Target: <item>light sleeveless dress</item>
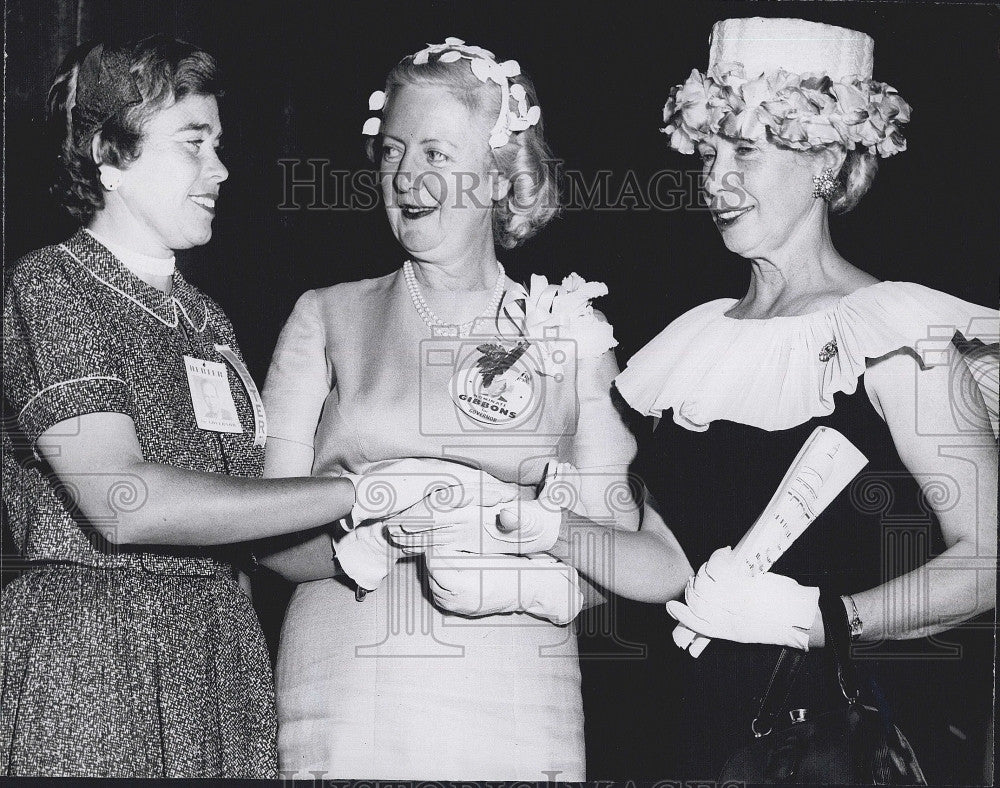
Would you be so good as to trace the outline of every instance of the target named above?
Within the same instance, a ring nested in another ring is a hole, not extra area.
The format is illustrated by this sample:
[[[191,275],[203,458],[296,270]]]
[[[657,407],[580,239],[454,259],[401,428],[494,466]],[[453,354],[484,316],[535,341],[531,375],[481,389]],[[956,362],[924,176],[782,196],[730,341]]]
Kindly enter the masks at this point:
[[[277,671],[280,765],[283,773],[320,773],[326,778],[494,780],[584,780],[584,737],[577,644],[574,631],[522,613],[468,619],[435,609],[428,597],[422,557],[401,559],[378,590],[359,603],[352,589],[336,578],[305,583],[296,588],[283,625]],[[607,355],[598,363],[582,362],[559,382],[545,377],[536,416],[516,430],[489,430],[461,415],[448,394],[456,355],[485,339],[435,339],[410,302],[401,271],[388,276],[307,292],[300,298],[279,339],[265,388],[270,435],[314,446],[313,476],[362,471],[381,460],[410,457],[449,458],[475,464],[499,479],[531,487],[541,482],[547,460],[556,457],[589,467],[618,465],[623,475],[636,446],[610,401],[610,382],[617,370]]]

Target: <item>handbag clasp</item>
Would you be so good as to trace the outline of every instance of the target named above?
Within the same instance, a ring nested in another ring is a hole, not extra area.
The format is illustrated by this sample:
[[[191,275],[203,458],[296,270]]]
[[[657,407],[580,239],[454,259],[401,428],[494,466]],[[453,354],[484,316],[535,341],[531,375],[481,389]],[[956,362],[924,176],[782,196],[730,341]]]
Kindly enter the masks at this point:
[[[760,719],[755,717],[751,724],[751,729],[756,739],[764,737],[768,735],[773,731],[773,727],[769,727],[767,730],[762,732],[757,730],[757,725]]]

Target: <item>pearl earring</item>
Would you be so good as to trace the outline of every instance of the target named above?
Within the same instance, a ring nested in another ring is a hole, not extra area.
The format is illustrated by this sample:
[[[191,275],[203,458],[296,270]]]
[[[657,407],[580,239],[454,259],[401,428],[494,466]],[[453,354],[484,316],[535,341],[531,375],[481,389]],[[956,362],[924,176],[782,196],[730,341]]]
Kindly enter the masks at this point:
[[[122,178],[120,171],[102,167],[100,170],[100,181],[105,190],[110,191],[116,190],[120,185]]]

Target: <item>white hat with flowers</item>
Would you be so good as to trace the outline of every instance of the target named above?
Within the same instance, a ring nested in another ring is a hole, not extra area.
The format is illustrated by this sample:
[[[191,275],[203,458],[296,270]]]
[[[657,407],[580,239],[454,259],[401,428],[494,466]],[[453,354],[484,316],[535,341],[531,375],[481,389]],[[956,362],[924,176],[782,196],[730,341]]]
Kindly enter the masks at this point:
[[[693,153],[696,142],[714,134],[737,139],[770,138],[774,143],[797,150],[817,150],[836,143],[848,150],[864,148],[886,158],[907,148],[900,128],[909,120],[911,108],[890,85],[872,79],[874,43],[871,37],[859,31],[797,19],[737,18],[716,22],[711,33],[709,65],[705,74],[694,69],[684,84],[673,87],[662,114],[671,147],[682,153]]]

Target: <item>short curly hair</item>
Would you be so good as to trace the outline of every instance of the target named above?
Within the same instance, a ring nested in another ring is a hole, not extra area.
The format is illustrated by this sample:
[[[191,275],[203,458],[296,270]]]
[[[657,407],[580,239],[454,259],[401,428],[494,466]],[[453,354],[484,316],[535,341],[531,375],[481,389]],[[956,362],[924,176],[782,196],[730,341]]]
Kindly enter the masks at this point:
[[[494,203],[492,216],[494,241],[505,249],[512,249],[524,243],[559,214],[559,192],[554,165],[555,159],[545,140],[542,119],[537,124],[519,132],[512,133],[507,144],[492,151],[499,172],[510,181],[510,190],[506,199]],[[435,59],[423,64],[414,64],[409,56],[395,66],[386,78],[385,91],[388,102],[394,90],[407,85],[434,85],[446,88],[471,111],[481,113],[492,124],[500,113],[501,91],[495,83],[481,81],[472,72],[465,59],[450,63]],[[510,83],[523,85],[529,105],[538,106],[537,93],[531,78],[523,72],[510,79]],[[367,139],[366,148],[370,161],[378,163],[378,137]]]
[[[840,188],[830,203],[830,212],[837,214],[846,213],[854,208],[871,187],[879,166],[879,158],[876,153],[864,148],[857,148],[848,152],[837,178]]]
[[[155,112],[189,95],[222,95],[218,66],[211,55],[188,43],[167,36],[159,35],[121,46],[117,51],[124,53],[142,98],[141,104],[123,107],[108,118],[101,127],[81,134],[74,126],[72,110],[76,102],[78,76],[81,64],[94,45],[89,43],[76,48],[69,53],[57,72],[47,98],[47,119],[59,153],[50,191],[59,203],[81,224],[87,224],[104,205],[104,193],[99,180],[99,167],[92,154],[93,138],[99,134],[99,160],[115,166],[126,165],[140,156],[144,125]]]

